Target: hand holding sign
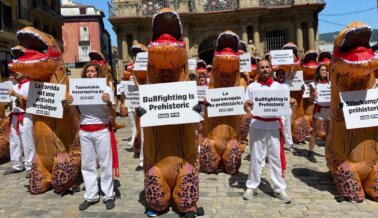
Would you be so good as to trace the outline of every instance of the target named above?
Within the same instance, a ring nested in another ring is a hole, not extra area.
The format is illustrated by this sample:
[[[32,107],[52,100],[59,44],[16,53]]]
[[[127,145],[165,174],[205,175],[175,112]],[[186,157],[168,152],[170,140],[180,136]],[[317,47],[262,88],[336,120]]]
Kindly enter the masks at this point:
[[[106,87],[106,78],[87,78],[83,79],[70,79],[70,85],[69,83],[70,91],[70,95],[72,95],[73,99],[72,105],[89,105],[104,104],[102,97],[103,93],[105,93]]]

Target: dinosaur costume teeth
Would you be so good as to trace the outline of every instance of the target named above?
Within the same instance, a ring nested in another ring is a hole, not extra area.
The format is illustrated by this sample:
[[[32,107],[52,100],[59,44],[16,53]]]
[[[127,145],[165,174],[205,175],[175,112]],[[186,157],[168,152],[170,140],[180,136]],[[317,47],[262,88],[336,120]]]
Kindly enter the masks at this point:
[[[208,173],[216,172],[223,165],[225,173],[236,174],[240,168],[241,162],[241,156],[244,151],[246,143],[241,143],[240,126],[242,122],[242,116],[240,115],[235,116],[213,117],[208,117],[207,111],[205,108],[204,129],[203,135],[205,139],[201,144],[200,155],[200,161],[201,169]],[[239,39],[237,35],[230,31],[225,31],[219,35],[213,61],[212,83],[209,88],[219,88],[239,86],[240,78],[240,60],[238,52]]]
[[[36,147],[36,155],[33,161],[29,183],[30,185],[29,190],[31,194],[40,194],[45,192],[51,188],[57,193],[61,193],[72,187],[76,181],[76,176],[80,169],[80,148],[78,135],[79,129],[79,120],[71,114],[68,105],[65,105],[62,119],[33,115],[34,135],[34,143]],[[68,79],[62,58],[60,49],[53,37],[32,27],[27,27],[17,32],[17,36],[21,45],[11,49],[17,59],[8,65],[12,71],[19,72],[29,77],[30,80],[36,80],[46,82],[64,84],[68,85]]]
[[[378,201],[378,127],[363,128],[347,130],[342,111],[340,107],[340,100],[339,93],[342,91],[365,90],[375,88],[375,81],[374,70],[378,70],[377,60],[375,59],[368,43],[371,35],[371,28],[363,23],[357,22],[353,22],[340,32],[335,39],[331,77],[332,84],[331,89],[332,102],[331,103],[331,115],[329,135],[326,145],[325,151],[327,164],[332,174],[339,193],[347,200],[351,201],[362,202],[368,195],[373,201]]]
[[[195,138],[195,123],[191,124],[184,124],[150,127],[143,128],[144,134],[144,166],[145,178],[144,182],[147,207],[156,211],[163,211],[167,209],[172,201],[180,213],[195,212],[197,208],[196,204],[199,198],[199,185],[198,170],[195,165],[197,157],[197,146]],[[147,84],[153,84],[167,82],[167,78],[171,82],[188,81],[188,63],[186,49],[182,37],[182,27],[178,14],[168,9],[162,9],[162,11],[153,17],[152,38],[148,50],[148,65]]]

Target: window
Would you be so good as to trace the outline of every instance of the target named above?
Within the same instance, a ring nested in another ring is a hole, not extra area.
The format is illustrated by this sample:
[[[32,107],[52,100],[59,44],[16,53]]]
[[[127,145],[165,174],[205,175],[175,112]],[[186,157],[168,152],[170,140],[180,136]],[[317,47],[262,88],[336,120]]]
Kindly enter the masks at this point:
[[[88,27],[83,26],[85,27],[80,27],[80,41],[89,41],[89,32]]]
[[[1,10],[1,25],[2,23],[1,29],[6,29],[10,31],[14,30],[13,29],[13,22],[12,11],[12,7],[2,3],[1,5],[2,7],[0,8]]]
[[[90,59],[88,54],[89,52],[89,46],[79,46],[79,61],[89,61]]]
[[[86,8],[85,7],[81,7],[80,9],[79,7],[80,13],[81,15],[85,15],[86,13]]]
[[[245,43],[252,44],[249,42],[253,42],[254,29],[253,26],[247,26],[247,32],[248,38],[248,42]]]
[[[267,32],[265,36],[265,51],[268,52],[272,50],[281,50],[284,45],[286,41],[285,32],[283,31],[270,31],[272,32]]]

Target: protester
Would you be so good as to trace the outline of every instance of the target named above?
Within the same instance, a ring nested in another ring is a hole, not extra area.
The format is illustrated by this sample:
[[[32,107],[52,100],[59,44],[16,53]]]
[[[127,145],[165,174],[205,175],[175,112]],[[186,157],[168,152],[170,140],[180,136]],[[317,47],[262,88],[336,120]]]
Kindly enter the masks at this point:
[[[270,172],[274,186],[273,184],[274,196],[275,196],[285,203],[291,203],[290,199],[285,192],[286,186],[284,175],[286,167],[286,162],[283,150],[283,145],[280,144],[280,136],[281,122],[280,118],[274,117],[263,117],[253,116],[250,126],[250,163],[248,179],[246,183],[247,189],[242,197],[246,200],[251,200],[257,193],[258,187],[261,181],[261,176],[262,166],[265,156],[268,158],[270,167]],[[284,90],[281,85],[273,80],[272,75],[272,68],[270,62],[267,60],[262,60],[258,62],[257,67],[259,77],[257,82],[251,83],[247,88],[245,96],[244,110],[245,110],[247,114],[252,114],[253,104],[253,93],[257,90]]]
[[[318,102],[318,98],[317,85],[320,84],[329,84],[328,73],[327,69],[325,65],[319,65],[316,70],[314,78],[314,82],[310,83],[310,101],[314,102],[313,120],[312,125],[313,123],[313,130],[310,139],[308,156],[308,160],[314,163],[318,162],[314,156],[314,149],[316,136],[317,132],[322,128],[323,124],[326,134],[328,130],[330,115],[330,102],[325,103],[323,102]]]
[[[73,112],[80,115],[80,132],[79,132],[81,147],[81,169],[85,186],[85,200],[79,207],[80,210],[84,210],[94,204],[99,203],[99,191],[97,181],[97,160],[101,173],[101,179],[100,186],[103,193],[107,211],[115,207],[115,193],[113,189],[114,185],[113,176],[117,176],[117,168],[112,173],[112,166],[114,162],[115,153],[111,144],[111,129],[109,126],[109,116],[115,115],[115,109],[110,97],[114,95],[112,90],[108,85],[107,88],[101,99],[107,104],[95,105],[81,105],[77,107],[70,105]],[[97,64],[89,62],[85,65],[82,71],[81,78],[103,78],[104,76],[100,66]],[[71,105],[74,99],[70,94],[67,98],[67,103]]]
[[[10,149],[11,167],[4,171],[4,175],[21,172],[26,168],[26,173],[25,178],[29,178],[32,166],[32,162],[36,152],[34,143],[33,134],[33,123],[31,114],[25,113],[26,109],[26,104],[29,92],[29,82],[28,78],[24,75],[20,73],[16,73],[14,76],[18,83],[11,89],[9,89],[9,93],[12,97],[12,110],[9,116],[11,128],[10,132],[9,141]],[[24,154],[24,164],[22,161],[22,157]]]

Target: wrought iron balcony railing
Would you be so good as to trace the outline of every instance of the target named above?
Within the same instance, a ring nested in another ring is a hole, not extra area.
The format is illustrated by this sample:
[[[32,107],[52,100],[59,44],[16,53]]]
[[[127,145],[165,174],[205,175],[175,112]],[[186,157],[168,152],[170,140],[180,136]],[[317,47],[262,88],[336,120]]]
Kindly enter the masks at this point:
[[[29,21],[31,21],[31,11],[25,7],[20,6],[18,9],[17,14],[17,19],[21,19]]]
[[[294,4],[294,0],[259,0],[260,7],[261,6],[269,6],[267,7],[274,6],[287,6],[292,5]]]

